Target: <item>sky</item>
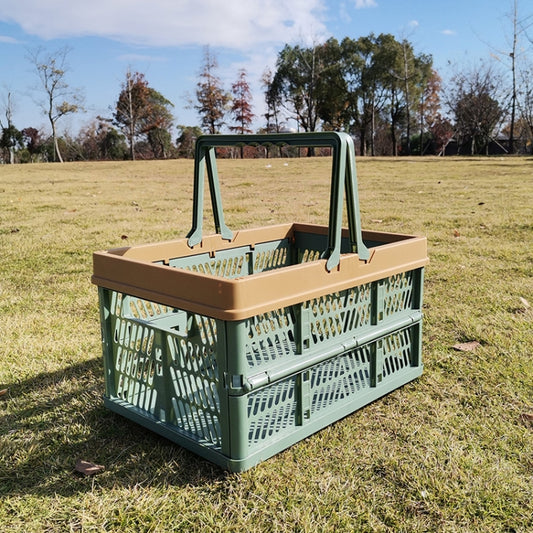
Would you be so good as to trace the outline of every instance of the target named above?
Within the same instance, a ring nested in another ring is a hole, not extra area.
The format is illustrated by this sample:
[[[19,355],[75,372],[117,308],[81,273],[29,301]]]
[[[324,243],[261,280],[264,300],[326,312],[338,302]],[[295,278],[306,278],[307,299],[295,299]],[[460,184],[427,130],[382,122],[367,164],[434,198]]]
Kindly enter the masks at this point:
[[[128,70],[142,72],[150,86],[174,103],[175,124],[196,125],[201,121],[192,105],[207,45],[218,62],[218,74],[228,92],[242,67],[246,70],[253,97],[253,110],[257,116],[255,127],[263,126],[264,101],[260,79],[266,68],[274,69],[277,55],[285,44],[311,45],[329,38],[356,38],[373,33],[391,33],[399,39],[406,38],[414,45],[415,53],[432,54],[435,68],[446,81],[451,72],[510,49],[512,0],[506,0],[326,0],[0,0],[0,120],[4,126],[7,95],[11,94],[14,125],[19,129],[31,126],[49,131],[47,120],[37,104],[44,97],[35,69],[28,57],[39,48],[52,53],[68,45],[66,82],[84,95],[86,112],[61,118],[58,129],[74,134],[98,115],[110,117]],[[533,13],[533,0],[518,0],[519,18]]]

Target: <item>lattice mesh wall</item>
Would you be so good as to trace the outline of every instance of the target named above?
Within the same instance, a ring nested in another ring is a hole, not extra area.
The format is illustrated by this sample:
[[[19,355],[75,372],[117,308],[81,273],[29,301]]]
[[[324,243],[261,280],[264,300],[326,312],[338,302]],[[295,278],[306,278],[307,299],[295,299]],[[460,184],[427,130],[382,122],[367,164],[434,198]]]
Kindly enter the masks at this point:
[[[293,428],[296,414],[296,406],[295,389],[296,377],[294,376],[270,386],[248,396],[249,442],[252,444],[262,442],[279,433],[288,428]]]
[[[216,321],[203,316],[191,314],[185,317],[171,308],[129,296],[123,298],[121,294],[113,293],[111,307],[115,315],[114,342],[115,347],[114,365],[116,394],[119,398],[179,428],[194,438],[217,447],[221,446],[220,413],[220,402],[218,394],[219,375],[216,360],[216,344],[217,340]],[[173,320],[180,323],[179,333],[172,328]],[[187,325],[183,330],[184,317]]]
[[[213,258],[207,253],[186,257],[171,259],[169,265],[176,268],[180,268],[206,274],[232,279],[283,267],[291,264],[290,247],[288,239],[256,244],[253,248],[249,246],[241,247],[223,251],[218,251]]]
[[[328,295],[305,302],[300,312],[306,316],[296,317],[297,311],[294,307],[286,308],[258,315],[247,320],[246,325],[249,339],[245,347],[246,358],[250,367],[259,367],[283,357],[297,356],[309,349],[333,342],[342,337],[351,335],[355,332],[371,325],[371,284]],[[305,322],[303,334],[307,337],[302,343],[303,349],[297,350],[298,320]]]
[[[412,329],[406,329],[386,337],[382,341],[383,353],[385,354],[383,364],[383,377],[385,378],[411,365],[412,357],[412,352],[414,345],[413,333]]]
[[[367,390],[371,389],[371,371],[372,359],[376,357],[378,345],[383,351],[383,378],[378,387],[386,386],[387,381],[407,370],[411,365],[412,350],[416,349],[413,343],[413,327],[392,333],[384,338],[356,349],[348,351],[313,367],[309,370],[311,399],[310,404],[311,418],[321,412],[341,407],[355,400]],[[293,376],[252,393],[248,397],[249,439],[251,445],[256,446],[276,435],[281,435],[285,432],[290,433],[298,423],[298,376]]]
[[[381,305],[383,309],[383,318],[387,318],[412,307],[414,290],[414,271],[407,271],[389,277],[381,281],[383,289]]]
[[[154,329],[137,321],[127,320],[125,316],[148,319],[152,317],[161,315],[164,311],[160,306],[147,302],[130,302],[129,298],[122,298],[122,294],[112,293],[111,308],[116,316],[114,334],[115,357],[114,362],[116,393],[118,397],[152,414],[155,413],[158,397],[158,390],[155,384],[156,376],[162,376],[162,360],[161,351],[157,351],[154,345],[155,334]]]

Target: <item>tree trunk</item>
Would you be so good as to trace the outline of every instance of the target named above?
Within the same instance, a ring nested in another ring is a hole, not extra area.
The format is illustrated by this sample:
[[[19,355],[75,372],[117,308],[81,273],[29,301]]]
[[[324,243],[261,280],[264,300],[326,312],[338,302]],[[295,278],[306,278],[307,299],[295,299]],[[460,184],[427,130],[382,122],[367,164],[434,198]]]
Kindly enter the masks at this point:
[[[405,85],[404,90],[405,95],[406,115],[406,132],[407,140],[406,145],[407,155],[411,155],[411,149],[410,138],[411,134],[410,123],[410,104],[409,79],[410,77],[408,73],[408,61],[405,44],[403,47],[404,63],[404,81]]]
[[[392,143],[393,155],[395,158],[398,154],[397,145],[397,141],[395,124],[393,121],[390,128],[391,132],[391,139]]]
[[[420,135],[419,144],[420,154],[418,155],[422,156],[424,151],[423,133],[424,119],[424,113],[423,115],[424,107],[424,102],[423,95],[421,100],[420,115]]]
[[[130,129],[129,133],[130,141],[130,157],[133,162],[135,159],[135,143],[134,139],[135,135],[135,124],[133,116],[133,105],[132,88],[131,79],[128,79],[128,91],[129,109]]]
[[[511,118],[509,140],[509,153],[514,154],[514,132],[516,108],[516,101],[517,97],[516,90],[516,58],[517,36],[517,0],[514,1],[513,20],[513,44],[512,51],[510,55],[511,59],[512,75],[512,91],[511,114]]]
[[[374,158],[375,154],[375,145],[374,141],[375,133],[375,105],[374,94],[372,95],[371,110],[371,125],[370,140],[371,154]]]
[[[56,157],[56,155],[59,162],[63,164],[63,159],[60,151],[58,141],[55,121],[51,115],[49,115],[49,119],[51,124],[53,141],[54,151],[54,162]]]
[[[365,156],[367,155],[366,146],[366,129],[362,127],[359,131],[360,137],[360,154],[361,156]]]

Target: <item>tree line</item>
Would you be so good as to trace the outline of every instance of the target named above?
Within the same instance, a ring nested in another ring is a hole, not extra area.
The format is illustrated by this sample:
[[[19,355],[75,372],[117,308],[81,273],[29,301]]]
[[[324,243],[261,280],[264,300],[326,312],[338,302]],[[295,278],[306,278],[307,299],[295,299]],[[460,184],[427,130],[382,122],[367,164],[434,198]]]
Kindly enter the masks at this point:
[[[511,51],[512,85],[505,84],[506,77],[493,64],[481,62],[475,66],[456,72],[445,88],[429,54],[417,53],[412,43],[389,34],[371,35],[358,38],[331,39],[311,46],[285,45],[278,55],[274,70],[266,69],[261,79],[266,113],[260,117],[254,116],[252,94],[245,70],[240,70],[228,91],[217,74],[218,65],[215,55],[206,47],[192,105],[199,115],[199,125],[175,125],[172,102],[150,85],[143,73],[128,71],[107,117],[98,116],[80,130],[76,136],[58,133],[57,123],[65,116],[85,109],[81,92],[68,85],[67,47],[53,53],[38,49],[28,57],[39,80],[43,99],[39,104],[48,118],[50,129],[48,133],[32,127],[17,129],[13,123],[13,95],[8,93],[4,103],[5,121],[1,119],[0,158],[3,163],[43,161],[108,160],[193,157],[195,139],[203,133],[253,133],[253,124],[261,123],[258,132],[339,130],[348,132],[354,137],[359,155],[488,154],[495,146],[502,153],[533,153],[533,65],[522,60],[518,69]],[[260,156],[264,152],[242,149],[230,156]]]

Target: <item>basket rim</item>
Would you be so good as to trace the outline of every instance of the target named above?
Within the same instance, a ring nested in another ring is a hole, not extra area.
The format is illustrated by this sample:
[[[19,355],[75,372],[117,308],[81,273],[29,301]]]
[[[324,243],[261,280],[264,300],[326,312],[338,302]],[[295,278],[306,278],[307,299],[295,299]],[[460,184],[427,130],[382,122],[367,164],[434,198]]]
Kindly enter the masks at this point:
[[[296,232],[307,232],[321,235],[328,232],[327,226],[293,223],[238,231],[231,241],[222,239],[220,235],[206,236],[198,246],[190,248],[184,239],[93,252],[93,268],[92,283],[100,287],[118,291],[163,304],[224,320],[239,320],[380,279],[399,273],[423,267],[429,262],[427,255],[427,238],[418,236],[363,230],[363,238],[380,244],[370,248],[371,254],[367,261],[361,261],[356,253],[341,254],[339,265],[332,271],[327,271],[325,259],[287,266],[233,279],[168,266],[169,259],[208,253],[216,257],[217,252],[243,246],[253,247],[262,242],[294,237]]]

